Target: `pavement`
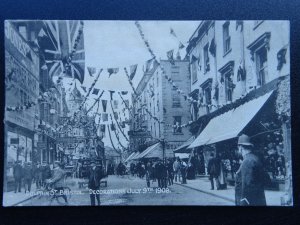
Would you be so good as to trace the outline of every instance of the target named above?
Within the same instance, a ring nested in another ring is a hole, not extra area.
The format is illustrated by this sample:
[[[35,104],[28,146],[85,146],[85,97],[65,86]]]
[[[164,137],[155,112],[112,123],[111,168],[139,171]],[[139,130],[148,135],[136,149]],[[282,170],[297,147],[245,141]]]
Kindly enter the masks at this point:
[[[36,189],[36,186],[34,182],[31,187],[31,192],[29,192],[25,193],[24,187],[22,187],[21,192],[17,192],[15,193],[14,191],[6,192],[3,193],[3,205],[4,207],[11,206],[15,206],[30,199],[34,197],[34,195],[33,194]]]
[[[234,203],[235,201],[235,193],[234,186],[227,185],[227,189],[223,190],[211,190],[211,185],[209,180],[207,176],[201,176],[203,177],[198,177],[194,180],[187,180],[187,184],[182,184],[179,182],[175,182],[176,185],[184,186],[184,187],[199,191],[203,193],[204,193],[230,201]],[[267,206],[281,206],[281,197],[285,195],[283,191],[277,191],[265,190],[265,194],[266,198]]]

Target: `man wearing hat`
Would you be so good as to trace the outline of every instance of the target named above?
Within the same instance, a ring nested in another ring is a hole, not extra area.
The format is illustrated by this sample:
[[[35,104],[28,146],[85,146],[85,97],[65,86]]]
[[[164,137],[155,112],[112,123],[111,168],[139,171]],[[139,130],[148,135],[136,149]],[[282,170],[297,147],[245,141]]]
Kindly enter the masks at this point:
[[[264,174],[263,165],[261,161],[253,152],[253,145],[250,141],[249,135],[242,134],[238,140],[238,152],[242,155],[243,159],[242,163],[236,174],[235,197],[236,205],[241,206],[265,206],[266,202],[264,190]]]
[[[101,180],[103,176],[102,172],[101,167],[97,166],[95,161],[91,161],[89,173],[89,179],[88,186],[90,195],[91,205],[94,206],[95,206],[95,197],[96,197],[98,205],[100,205],[100,180]]]
[[[14,190],[16,194],[17,190],[19,192],[21,192],[22,180],[23,176],[23,172],[22,161],[18,160],[15,164],[13,168],[13,173],[14,179],[15,188]]]

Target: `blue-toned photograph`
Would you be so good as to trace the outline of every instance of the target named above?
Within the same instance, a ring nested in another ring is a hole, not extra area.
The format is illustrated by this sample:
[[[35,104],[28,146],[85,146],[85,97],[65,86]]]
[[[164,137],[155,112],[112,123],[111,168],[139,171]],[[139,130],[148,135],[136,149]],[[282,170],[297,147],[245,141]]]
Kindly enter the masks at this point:
[[[290,85],[290,22],[286,20],[215,20],[181,21],[61,20],[5,20],[4,25],[5,74],[4,160],[3,206],[103,206],[134,205],[235,206],[293,206]]]

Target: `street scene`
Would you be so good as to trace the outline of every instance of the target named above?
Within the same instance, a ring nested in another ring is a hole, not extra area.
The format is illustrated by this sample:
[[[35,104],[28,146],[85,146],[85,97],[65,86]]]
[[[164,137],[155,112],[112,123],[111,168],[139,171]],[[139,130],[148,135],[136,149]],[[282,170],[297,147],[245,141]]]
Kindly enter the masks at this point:
[[[293,206],[293,196],[291,144],[290,73],[290,21],[246,20],[158,21],[96,21],[74,20],[5,20],[5,89],[3,206],[96,206],[141,205],[264,206]]]

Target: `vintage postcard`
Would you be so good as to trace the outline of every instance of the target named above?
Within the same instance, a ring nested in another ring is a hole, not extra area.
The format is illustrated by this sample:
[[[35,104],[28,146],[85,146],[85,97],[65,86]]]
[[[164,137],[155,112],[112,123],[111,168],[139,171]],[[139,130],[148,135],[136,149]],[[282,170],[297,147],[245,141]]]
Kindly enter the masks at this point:
[[[4,163],[3,206],[66,206],[157,205],[242,206],[293,206],[291,142],[290,71],[290,21],[259,20],[145,21],[32,20],[6,20],[4,24],[5,74]]]

